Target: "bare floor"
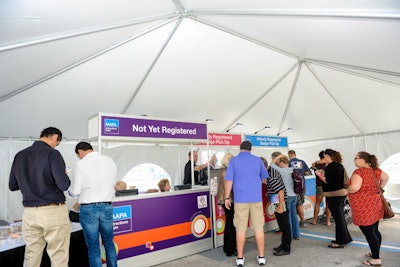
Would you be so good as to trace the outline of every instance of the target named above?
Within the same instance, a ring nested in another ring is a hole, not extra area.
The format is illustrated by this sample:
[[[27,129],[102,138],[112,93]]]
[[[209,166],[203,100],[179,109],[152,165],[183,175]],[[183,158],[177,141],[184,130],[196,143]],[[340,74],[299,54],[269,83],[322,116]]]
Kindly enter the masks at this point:
[[[366,242],[365,238],[357,226],[350,224],[349,229],[354,241],[348,245],[343,249],[332,249],[327,247],[334,238],[334,221],[330,227],[323,223],[319,223],[315,225],[308,224],[306,228],[301,228],[301,236],[300,240],[293,240],[292,245],[292,250],[290,255],[277,257],[272,254],[273,248],[279,245],[281,236],[273,232],[269,232],[265,233],[265,254],[267,258],[266,266],[314,267],[328,267],[335,266],[352,267],[366,266],[361,263],[368,259],[364,255],[370,251]],[[382,220],[379,225],[379,228],[383,237],[383,243],[381,249],[382,266],[389,267],[400,267],[400,216],[398,213],[394,218],[387,220]],[[192,267],[215,266],[219,267],[232,266],[236,266],[235,257],[226,257],[221,247],[216,249],[211,250],[189,256],[176,260],[158,265],[160,267]],[[256,259],[257,253],[256,244],[254,238],[250,238],[246,242],[245,249],[246,267],[259,266]]]

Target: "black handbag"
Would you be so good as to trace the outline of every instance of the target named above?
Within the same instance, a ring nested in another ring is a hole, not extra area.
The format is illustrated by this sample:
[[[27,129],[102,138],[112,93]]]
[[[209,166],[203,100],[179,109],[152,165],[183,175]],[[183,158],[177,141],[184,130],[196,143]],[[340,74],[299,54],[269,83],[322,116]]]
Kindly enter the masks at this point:
[[[80,214],[71,210],[69,212],[69,218],[71,222],[80,222],[79,215]]]

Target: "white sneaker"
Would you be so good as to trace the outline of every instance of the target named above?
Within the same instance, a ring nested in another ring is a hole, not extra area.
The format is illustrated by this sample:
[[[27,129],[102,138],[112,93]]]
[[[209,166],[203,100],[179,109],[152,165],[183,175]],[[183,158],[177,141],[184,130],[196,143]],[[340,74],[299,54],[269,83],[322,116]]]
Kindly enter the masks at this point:
[[[261,257],[257,256],[258,264],[261,266],[266,264],[266,260],[265,257]]]
[[[243,267],[244,266],[245,258],[244,256],[242,259],[236,258],[236,263],[238,267]]]

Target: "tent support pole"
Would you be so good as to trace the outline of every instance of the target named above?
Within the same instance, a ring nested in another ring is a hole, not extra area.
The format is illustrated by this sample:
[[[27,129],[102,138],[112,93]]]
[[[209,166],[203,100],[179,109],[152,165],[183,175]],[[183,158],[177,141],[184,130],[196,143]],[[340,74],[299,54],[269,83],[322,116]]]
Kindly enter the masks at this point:
[[[146,71],[141,80],[134,91],[131,97],[125,106],[122,111],[122,114],[125,114],[131,104],[142,87],[144,83],[162,54],[168,44],[178,28],[184,18],[180,17],[175,26],[164,43],[163,44],[158,53],[154,58],[154,59]]]
[[[295,62],[297,63],[295,64],[285,73],[272,85],[259,97],[252,103],[240,114],[230,123],[228,125],[223,131],[224,132],[226,132],[227,129],[229,129],[230,125],[234,124],[236,122],[243,116],[252,109],[252,107],[258,103],[268,94],[283,80],[298,66],[299,62]]]

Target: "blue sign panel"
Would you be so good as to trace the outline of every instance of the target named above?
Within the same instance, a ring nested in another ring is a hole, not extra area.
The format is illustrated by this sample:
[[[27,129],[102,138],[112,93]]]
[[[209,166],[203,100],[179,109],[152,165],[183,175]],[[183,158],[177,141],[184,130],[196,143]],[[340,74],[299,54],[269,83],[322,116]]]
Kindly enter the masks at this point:
[[[288,147],[288,139],[287,137],[275,136],[267,136],[249,135],[245,135],[244,139],[251,142],[252,146],[267,147]]]
[[[132,209],[131,205],[125,205],[123,206],[113,206],[113,230],[115,234],[120,233],[127,232],[132,230]]]

